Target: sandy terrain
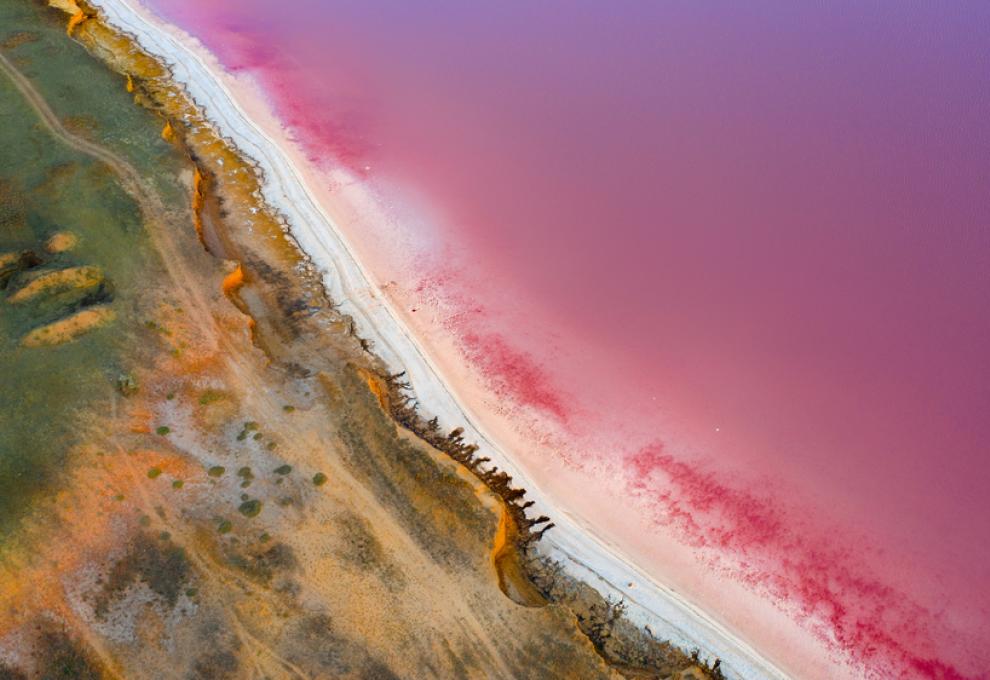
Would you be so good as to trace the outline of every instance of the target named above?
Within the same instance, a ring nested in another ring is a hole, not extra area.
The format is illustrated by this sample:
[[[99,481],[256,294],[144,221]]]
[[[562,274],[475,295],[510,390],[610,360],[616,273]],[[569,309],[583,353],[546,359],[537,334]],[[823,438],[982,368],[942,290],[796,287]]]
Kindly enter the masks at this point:
[[[54,141],[94,159],[130,197],[155,256],[109,325],[124,348],[127,372],[118,376],[107,402],[73,414],[74,445],[42,492],[31,498],[0,546],[0,678],[340,678],[447,677],[618,677],[582,629],[581,610],[548,603],[525,582],[508,586],[515,528],[502,500],[463,466],[394,424],[375,390],[382,369],[327,298],[275,220],[235,193],[251,186],[250,172],[208,128],[186,118],[169,159],[177,168],[167,187],[189,197],[187,204],[166,204],[163,191],[120,151],[65,130],[39,90],[9,62],[4,64]],[[23,350],[43,359],[96,340],[97,331],[54,348],[45,344]],[[146,85],[134,93],[161,116],[171,111],[152,102],[167,93]],[[671,651],[664,677],[696,666],[690,659]],[[20,277],[43,264],[17,256]],[[154,136],[157,118],[148,112],[145,131]],[[87,238],[107,238],[98,226]],[[528,599],[518,604],[506,592]]]
[[[552,516],[557,527],[544,538],[543,551],[566,564],[566,569],[606,593],[619,593],[630,605],[630,614],[662,637],[688,648],[699,648],[721,659],[729,677],[781,677],[785,675],[719,622],[657,580],[653,569],[648,576],[608,542],[596,536],[590,526],[542,491],[543,484],[510,453],[519,443],[508,430],[488,432],[468,404],[484,403],[467,377],[426,348],[379,289],[334,220],[328,197],[312,189],[322,185],[250,84],[226,75],[194,41],[153,19],[137,5],[120,1],[102,1],[97,3],[113,24],[136,36],[144,47],[170,64],[174,75],[206,111],[212,122],[261,168],[266,180],[262,188],[265,198],[284,215],[296,241],[322,271],[328,294],[356,324],[359,336],[372,340],[374,351],[396,372],[404,370],[426,413],[437,416],[443,428],[465,427],[465,439],[482,445],[481,452],[527,489],[539,512]]]
[[[595,535],[594,529],[547,493],[539,470],[526,469],[511,452],[518,449],[511,432],[483,428],[472,407],[483,402],[468,378],[427,350],[386,296],[376,286],[331,216],[333,211],[319,191],[311,189],[320,185],[256,92],[248,84],[223,73],[191,39],[151,19],[141,8],[119,0],[101,0],[98,4],[112,24],[137,37],[145,49],[167,61],[175,77],[207,112],[211,122],[260,168],[266,180],[261,189],[265,199],[283,215],[295,239],[316,265],[329,296],[342,313],[353,319],[357,335],[371,342],[371,347],[393,372],[404,371],[426,413],[437,418],[443,428],[464,427],[464,439],[481,445],[481,453],[512,475],[516,485],[526,487],[537,511],[551,516],[556,526],[541,543],[541,552],[563,564],[565,570],[608,595],[620,594],[628,604],[630,617],[648,626],[659,637],[689,649],[698,648],[719,659],[728,677],[782,677],[786,675],[720,622],[659,581],[655,568],[648,575],[634,565],[648,563],[626,557],[617,547]],[[278,330],[261,325],[253,331],[265,347],[276,351]],[[221,239],[208,233],[200,236],[214,255],[229,256]],[[252,310],[263,301],[251,299],[250,287],[242,291],[241,304]],[[686,568],[690,561],[682,557],[671,561]],[[264,344],[265,333],[271,334],[272,342]],[[236,251],[236,244],[227,244],[226,248]]]

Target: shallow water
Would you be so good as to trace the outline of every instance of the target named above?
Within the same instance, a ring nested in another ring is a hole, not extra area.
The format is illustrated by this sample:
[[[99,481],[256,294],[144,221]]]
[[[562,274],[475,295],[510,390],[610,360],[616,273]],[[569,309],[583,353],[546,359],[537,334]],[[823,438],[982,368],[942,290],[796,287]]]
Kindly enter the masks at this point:
[[[799,7],[774,1],[747,5],[508,3],[482,7],[443,2],[297,2],[289,12],[283,3],[152,1],[153,8],[203,41],[232,70],[255,76],[314,161],[328,170],[344,166],[377,194],[387,220],[359,225],[377,259],[375,275],[409,290],[410,311],[441,308],[433,322],[458,338],[464,361],[486,376],[490,389],[525,406],[521,416],[550,422],[577,466],[608,471],[630,493],[629,513],[657,513],[660,531],[674,532],[715,565],[818,620],[843,649],[922,675],[941,664],[955,672],[977,674],[987,666],[990,561],[987,444],[990,435],[987,348],[990,340],[988,205],[990,92],[986,86],[990,18],[985,4]]]

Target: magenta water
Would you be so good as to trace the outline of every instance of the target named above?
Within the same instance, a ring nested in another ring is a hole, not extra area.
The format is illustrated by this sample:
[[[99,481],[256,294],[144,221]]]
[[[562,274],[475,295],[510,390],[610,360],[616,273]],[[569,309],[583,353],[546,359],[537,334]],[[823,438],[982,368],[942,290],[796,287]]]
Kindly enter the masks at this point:
[[[654,515],[657,526],[697,551],[718,578],[732,578],[778,602],[831,648],[851,655],[882,677],[985,677],[990,664],[990,275],[990,4],[754,3],[335,1],[154,0],[154,9],[200,39],[229,69],[254,75],[314,162],[324,168],[343,167],[404,206],[389,229],[407,230],[409,248],[383,245],[393,259],[375,273],[405,289],[408,300],[457,310],[440,321],[493,390],[565,432],[567,464],[620,481],[631,513]],[[411,195],[428,218],[405,220]]]

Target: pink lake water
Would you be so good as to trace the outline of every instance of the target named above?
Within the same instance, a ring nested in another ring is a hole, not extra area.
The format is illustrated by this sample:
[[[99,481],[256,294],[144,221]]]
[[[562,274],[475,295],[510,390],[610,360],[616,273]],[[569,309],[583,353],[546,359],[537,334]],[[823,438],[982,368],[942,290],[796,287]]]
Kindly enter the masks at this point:
[[[299,0],[152,0],[152,9],[201,40],[230,71],[253,76],[317,167],[346,169],[376,195],[390,224],[367,224],[364,248],[379,249],[372,270],[382,282],[395,281],[410,314],[423,313],[455,340],[462,359],[536,439],[551,434],[561,461],[578,475],[607,475],[625,510],[691,549],[713,580],[730,579],[775,602],[831,651],[852,658],[877,677],[990,677],[990,122],[990,4],[733,2],[498,2]]]

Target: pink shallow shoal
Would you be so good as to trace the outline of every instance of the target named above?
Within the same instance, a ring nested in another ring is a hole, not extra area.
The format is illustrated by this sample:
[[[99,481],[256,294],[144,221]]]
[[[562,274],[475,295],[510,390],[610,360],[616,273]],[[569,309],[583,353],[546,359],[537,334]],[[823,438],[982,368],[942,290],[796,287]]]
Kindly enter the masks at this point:
[[[330,176],[336,167],[365,182],[393,219],[388,228],[368,223],[364,245],[383,239],[373,273],[401,288],[407,309],[455,340],[462,361],[536,433],[553,430],[564,465],[609,477],[629,511],[690,548],[715,578],[729,578],[778,603],[830,649],[850,656],[881,677],[986,677],[990,654],[990,192],[990,5],[986,3],[707,3],[342,0],[152,0],[152,9],[201,40],[230,71],[253,76],[312,161]]]

